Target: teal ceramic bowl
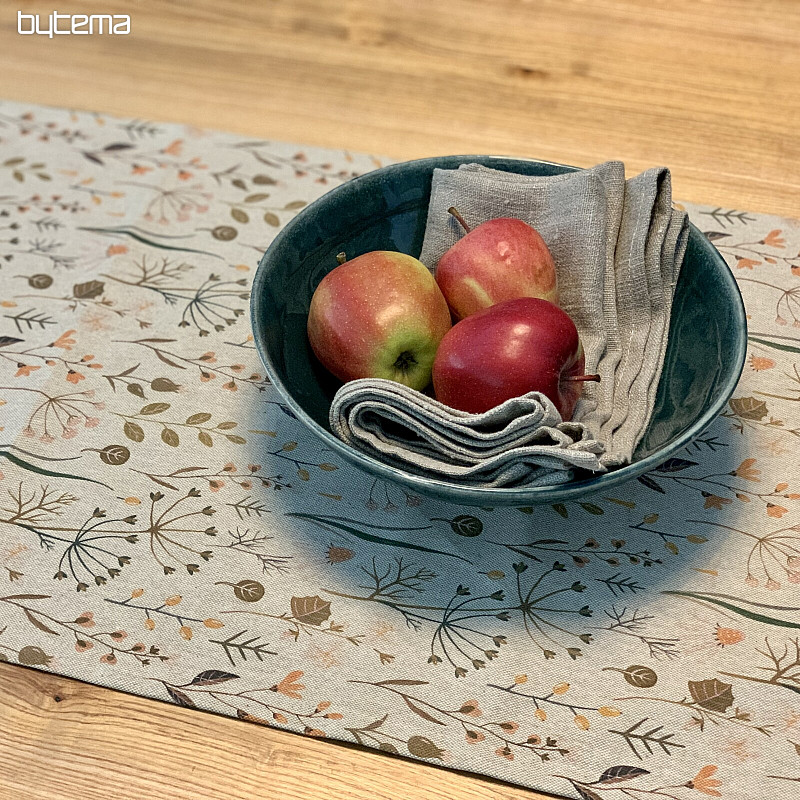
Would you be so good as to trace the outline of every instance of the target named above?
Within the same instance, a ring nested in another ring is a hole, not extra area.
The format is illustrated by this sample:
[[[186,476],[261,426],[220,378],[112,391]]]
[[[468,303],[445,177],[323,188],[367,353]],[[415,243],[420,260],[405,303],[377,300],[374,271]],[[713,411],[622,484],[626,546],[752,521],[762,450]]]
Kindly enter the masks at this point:
[[[387,166],[347,182],[310,204],[285,226],[262,257],[252,288],[251,313],[255,344],[271,380],[294,415],[321,439],[321,443],[368,473],[403,484],[414,491],[463,504],[484,506],[525,505],[581,499],[638,477],[675,455],[715,419],[732,395],[743,368],[746,349],[746,320],[742,299],[732,275],[719,253],[696,227],[690,226],[687,250],[675,294],[668,347],[652,419],[630,465],[602,475],[554,487],[528,488],[475,488],[414,475],[385,464],[346,445],[330,432],[327,410],[339,384],[317,364],[306,338],[306,320],[312,294],[324,275],[337,265],[336,254],[345,251],[350,258],[372,250],[394,250],[418,256],[423,240],[433,169],[453,169],[466,162],[528,175],[556,175],[577,168],[541,161],[485,156],[450,156],[424,159]]]

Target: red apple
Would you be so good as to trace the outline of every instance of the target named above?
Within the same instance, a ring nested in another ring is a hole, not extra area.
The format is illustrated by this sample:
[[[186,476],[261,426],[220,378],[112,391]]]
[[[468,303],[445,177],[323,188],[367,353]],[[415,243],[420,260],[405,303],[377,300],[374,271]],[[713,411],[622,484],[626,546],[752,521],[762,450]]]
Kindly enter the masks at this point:
[[[446,302],[429,270],[417,259],[402,253],[386,251],[372,251],[341,264],[324,277],[313,295],[308,315],[307,328],[310,344],[319,361],[341,381],[372,377],[394,380],[421,391],[430,383],[432,366],[439,343],[452,324]]]
[[[549,301],[533,298],[521,298],[503,302],[476,313],[457,323],[442,339],[433,367],[433,381],[436,398],[447,406],[473,413],[484,412],[511,398],[535,391],[545,394],[554,404],[565,421],[570,420],[585,380],[599,380],[599,375],[584,375],[585,359],[575,324],[563,310]]]
[[[455,208],[448,209],[466,230],[466,235],[452,246],[440,259],[436,268],[436,279],[455,318],[460,319],[501,302],[522,297],[534,297],[558,303],[557,279],[553,258],[545,242],[536,230],[521,220],[510,218],[498,218],[487,221],[471,229]]]

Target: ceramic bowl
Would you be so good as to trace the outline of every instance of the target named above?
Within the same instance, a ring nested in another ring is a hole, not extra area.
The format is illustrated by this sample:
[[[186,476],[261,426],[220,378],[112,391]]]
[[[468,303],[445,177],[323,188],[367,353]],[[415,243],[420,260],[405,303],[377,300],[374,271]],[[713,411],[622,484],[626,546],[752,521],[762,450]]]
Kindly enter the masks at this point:
[[[343,443],[330,432],[327,410],[339,384],[317,362],[307,341],[306,320],[312,294],[324,275],[337,265],[336,254],[345,251],[350,259],[372,250],[394,250],[418,256],[423,240],[433,169],[453,169],[466,162],[529,175],[556,175],[577,168],[543,161],[487,156],[447,156],[411,161],[381,168],[338,186],[305,208],[282,229],[261,259],[252,289],[251,314],[255,343],[269,377],[292,413],[320,438],[322,444],[370,474],[400,483],[416,492],[467,505],[491,506],[551,503],[582,499],[630,480],[654,468],[676,454],[705,429],[724,408],[740,377],[746,353],[746,321],[743,303],[734,278],[720,254],[695,226],[690,226],[687,250],[674,298],[668,347],[652,419],[629,465],[608,473],[554,487],[526,488],[476,488],[414,475],[387,465]]]

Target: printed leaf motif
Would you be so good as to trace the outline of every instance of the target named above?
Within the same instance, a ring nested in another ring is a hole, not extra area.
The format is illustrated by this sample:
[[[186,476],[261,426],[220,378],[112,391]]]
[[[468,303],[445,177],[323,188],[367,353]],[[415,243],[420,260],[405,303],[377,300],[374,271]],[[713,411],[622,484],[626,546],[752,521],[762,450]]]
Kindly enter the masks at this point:
[[[244,602],[256,602],[264,596],[265,591],[263,585],[255,580],[246,579],[241,581],[233,587],[235,596]]]
[[[19,343],[24,341],[23,339],[9,336],[0,336],[0,348]]]
[[[77,299],[94,299],[103,294],[105,285],[103,281],[92,280],[87,282],[75,284],[73,287],[73,296]]]
[[[188,417],[185,421],[187,425],[198,425],[207,422],[211,419],[212,415],[206,412],[201,412],[192,415]]]
[[[654,480],[648,474],[644,474],[637,477],[638,481],[649,488],[662,494],[666,494],[665,490]]]
[[[178,447],[180,441],[179,436],[174,430],[167,428],[163,428],[161,434],[161,439],[167,444],[172,447]]]
[[[585,502],[580,502],[579,505],[587,512],[593,515],[602,515],[606,512],[599,506],[593,503]]]
[[[142,442],[145,437],[142,427],[131,421],[125,421],[123,429],[124,433],[127,438],[135,442]]]
[[[178,689],[167,685],[165,687],[167,692],[171,698],[176,704],[189,708],[196,708],[196,705],[192,699],[186,694]]]
[[[692,466],[697,466],[697,462],[679,458],[670,458],[652,471],[663,473],[669,473],[678,472]]]
[[[201,672],[191,681],[190,686],[204,686],[220,684],[230,680],[240,678],[235,674],[213,669]]]
[[[32,625],[42,632],[52,635],[59,635],[58,633],[50,628],[42,621],[37,618],[32,612],[27,609],[23,609],[26,617]]]
[[[388,717],[388,713],[382,717],[362,727],[360,730],[365,731],[373,731],[378,729],[384,724]]]
[[[483,530],[483,524],[479,518],[471,515],[458,515],[449,522],[452,529],[456,534],[467,537],[474,537],[479,535]]]
[[[306,597],[291,597],[291,609],[293,617],[300,622],[314,626],[318,626],[329,618],[331,613],[330,606],[330,602],[324,600],[318,596],[310,596]]]
[[[156,403],[146,404],[139,412],[140,415],[156,415],[162,413],[170,408],[170,403],[157,402]]]
[[[408,696],[402,695],[403,699],[410,710],[417,715],[429,722],[440,725],[445,725],[445,723],[433,716],[411,700]]]
[[[768,410],[766,402],[751,396],[750,397],[734,398],[729,401],[729,405],[734,414],[742,419],[755,420],[761,420],[768,414]]]
[[[619,765],[606,769],[596,783],[599,784],[610,784],[629,780],[644,775],[650,774],[649,770],[634,766]]]
[[[623,675],[626,681],[631,685],[638,688],[651,688],[657,684],[658,677],[655,671],[649,667],[642,665],[632,665],[623,670]]]
[[[427,685],[428,681],[409,679],[389,679],[382,681],[374,683],[377,686],[412,686]]]
[[[276,227],[280,226],[280,221],[277,215],[272,212],[267,212],[264,216],[264,221],[271,226]]]
[[[206,430],[202,430],[198,432],[198,440],[204,445],[208,447],[213,447],[213,440],[210,434]]]
[[[593,791],[584,785],[575,783],[574,781],[569,781],[572,783],[573,787],[582,800],[602,800],[599,794]]]
[[[688,686],[691,696],[698,705],[709,711],[724,712],[733,704],[734,698],[731,685],[713,678],[700,681],[689,681]]]
[[[561,503],[555,503],[552,507],[560,516],[566,519],[568,518],[568,510],[565,504]]]
[[[240,223],[245,224],[249,222],[249,216],[243,210],[233,207],[230,212],[233,219]]]
[[[708,239],[709,241],[713,241],[728,237],[732,234],[716,231],[708,231],[703,233]]]
[[[249,195],[245,198],[244,202],[249,203],[256,203],[261,202],[269,198],[271,196],[266,193],[257,193]]]
[[[122,445],[108,445],[99,452],[100,459],[106,464],[116,466],[126,463],[130,457],[130,452],[128,448]]]

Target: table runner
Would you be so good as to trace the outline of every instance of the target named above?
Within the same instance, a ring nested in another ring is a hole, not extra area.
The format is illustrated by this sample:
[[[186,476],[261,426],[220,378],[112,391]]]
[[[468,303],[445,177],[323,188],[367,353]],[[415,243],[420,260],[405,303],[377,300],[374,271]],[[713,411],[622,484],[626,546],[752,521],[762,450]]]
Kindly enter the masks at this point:
[[[106,686],[313,736],[337,738],[583,800],[785,797],[800,779],[800,506],[798,402],[800,398],[800,223],[713,206],[684,206],[729,262],[746,299],[751,345],[741,382],[721,418],[676,457],[610,494],[554,506],[502,509],[456,507],[412,493],[344,464],[304,428],[265,379],[247,323],[248,289],[259,255],[295,211],[332,186],[381,164],[369,156],[258,140],[182,126],[1,102],[0,121],[0,658]]]

